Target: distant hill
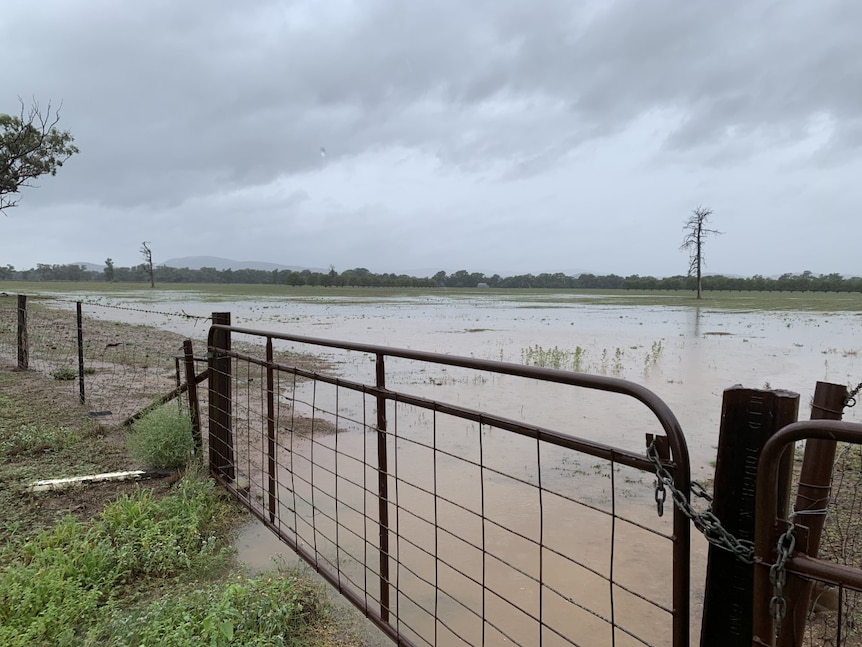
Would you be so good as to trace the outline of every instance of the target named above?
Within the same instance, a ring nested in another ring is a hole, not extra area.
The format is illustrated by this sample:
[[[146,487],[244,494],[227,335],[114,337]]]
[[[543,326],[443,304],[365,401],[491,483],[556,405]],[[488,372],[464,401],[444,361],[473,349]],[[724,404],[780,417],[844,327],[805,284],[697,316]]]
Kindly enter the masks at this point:
[[[295,266],[289,266],[280,264],[258,261],[239,261],[220,257],[202,256],[174,258],[157,264],[163,266],[177,268],[186,268],[197,270],[203,267],[209,267],[221,271],[229,269],[235,270],[248,269],[269,271],[276,270],[283,270],[300,271],[305,269],[320,272],[325,270]]]

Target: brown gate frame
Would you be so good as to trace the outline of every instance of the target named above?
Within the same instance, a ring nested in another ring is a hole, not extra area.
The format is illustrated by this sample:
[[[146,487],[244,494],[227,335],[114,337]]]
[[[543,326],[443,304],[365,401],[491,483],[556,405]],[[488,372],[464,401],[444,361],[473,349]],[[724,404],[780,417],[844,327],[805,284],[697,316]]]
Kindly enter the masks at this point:
[[[210,400],[209,435],[212,474],[236,494],[231,423],[231,360],[241,358],[266,367],[270,383],[273,369],[289,370],[297,375],[345,386],[350,385],[343,380],[275,363],[272,358],[273,340],[277,340],[372,354],[376,359],[376,386],[358,385],[352,387],[376,395],[378,403],[378,431],[386,432],[385,405],[387,400],[411,401],[420,405],[427,404],[427,400],[388,390],[385,385],[385,357],[392,357],[522,377],[630,396],[645,405],[657,419],[665,433],[671,459],[662,458],[663,465],[673,476],[673,485],[688,501],[690,497],[690,459],[686,441],[677,418],[665,402],[645,386],[619,378],[421,351],[287,334],[240,327],[230,325],[229,313],[215,313],[208,337]],[[675,504],[673,510],[673,563],[672,586],[673,621],[673,647],[688,647],[690,640],[690,520]],[[473,412],[484,420],[506,430],[651,473],[655,473],[655,465],[648,456],[534,426],[527,427],[512,420],[486,413]],[[252,509],[256,516],[356,606],[388,636],[400,644],[405,644],[388,622],[388,602],[382,593],[380,613],[372,612],[360,597],[341,587],[337,578],[316,563],[314,556],[272,525],[269,516]],[[263,338],[266,350],[264,361],[231,350],[231,333]],[[384,432],[378,453],[381,487],[385,487],[386,446]],[[388,529],[380,527],[381,555],[387,554]],[[438,402],[438,411],[464,412],[465,410]],[[381,492],[381,512],[386,498]],[[272,392],[271,382],[266,391]]]
[[[773,593],[770,581],[770,569],[776,558],[775,552],[778,539],[787,527],[787,521],[777,517],[779,500],[776,487],[780,458],[786,447],[797,441],[809,439],[819,439],[862,444],[862,424],[827,420],[794,422],[781,429],[766,442],[760,456],[756,489],[755,542],[754,556],[753,647],[774,645],[773,620],[770,611],[770,603]],[[862,569],[823,560],[803,554],[790,555],[785,564],[786,571],[806,577],[862,590]]]

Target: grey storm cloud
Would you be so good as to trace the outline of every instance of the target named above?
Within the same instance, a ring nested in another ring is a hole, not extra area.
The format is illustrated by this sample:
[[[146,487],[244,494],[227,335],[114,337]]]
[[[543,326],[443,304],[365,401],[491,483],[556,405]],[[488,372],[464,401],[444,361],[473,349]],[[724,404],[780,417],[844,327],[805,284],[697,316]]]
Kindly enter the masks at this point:
[[[5,75],[5,92],[64,101],[64,113],[86,155],[63,172],[63,198],[123,205],[177,205],[192,196],[269,182],[278,177],[316,169],[326,162],[317,152],[324,146],[331,160],[383,146],[418,148],[452,164],[475,168],[501,161],[517,165],[516,174],[547,165],[586,141],[618,132],[647,111],[668,111],[680,121],[665,143],[669,151],[684,152],[728,135],[742,145],[754,134],[767,144],[799,137],[817,116],[835,120],[829,148],[858,150],[862,101],[862,43],[853,25],[862,24],[862,4],[849,2],[734,3],[627,0],[610,3],[484,1],[427,3],[374,0],[360,3],[206,2],[57,2],[12,7],[0,28],[6,57],[15,56],[16,64]]]

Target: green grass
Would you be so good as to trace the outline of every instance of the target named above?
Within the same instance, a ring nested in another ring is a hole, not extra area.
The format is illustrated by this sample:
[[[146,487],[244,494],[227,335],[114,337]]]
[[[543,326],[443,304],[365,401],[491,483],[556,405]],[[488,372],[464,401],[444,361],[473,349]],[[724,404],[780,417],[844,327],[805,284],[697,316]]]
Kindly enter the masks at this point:
[[[0,552],[0,643],[7,646],[40,644],[67,645],[84,644],[84,637],[105,618],[117,612],[123,585],[135,584],[144,575],[146,579],[175,577],[188,572],[197,573],[225,565],[224,544],[217,539],[226,528],[227,505],[217,500],[210,481],[192,476],[182,480],[173,494],[156,502],[145,488],[110,504],[96,521],[89,523],[68,517],[27,541],[7,543]]]
[[[310,580],[280,572],[252,579],[238,572],[231,543],[232,527],[240,518],[236,505],[196,468],[172,486],[160,480],[141,485],[95,486],[38,494],[25,492],[25,485],[37,479],[112,471],[129,463],[120,433],[95,424],[73,396],[61,397],[62,385],[43,375],[9,370],[0,373],[0,533],[0,646],[17,647],[36,645],[82,646],[93,645],[356,645],[354,618],[329,616],[330,604]]]
[[[319,591],[304,580],[284,574],[253,578],[239,577],[227,583],[212,584],[197,590],[164,597],[124,614],[116,614],[98,630],[100,641],[118,647],[136,647],[140,645],[192,645],[225,646],[308,645],[313,643],[314,624],[326,615],[325,607],[321,604]]]
[[[619,290],[498,289],[452,288],[335,288],[229,284],[158,284],[155,290],[144,284],[91,282],[6,282],[0,282],[0,292],[33,295],[46,294],[76,297],[86,295],[85,300],[98,300],[99,296],[112,297],[127,296],[145,301],[160,302],[165,300],[165,295],[186,295],[189,300],[226,301],[274,298],[311,299],[317,300],[329,298],[358,302],[432,295],[453,298],[474,298],[478,295],[534,306],[541,304],[590,304],[603,305],[695,307],[715,309],[835,312],[841,311],[862,312],[862,293],[706,291],[701,300],[697,300],[693,291]]]
[[[213,482],[195,473],[186,474],[169,495],[158,499],[144,487],[109,504],[97,518],[88,523],[69,517],[30,538],[8,542],[0,547],[0,644],[9,647],[36,645],[315,645],[316,626],[327,619],[321,591],[307,580],[280,573],[257,578],[225,575],[229,557],[227,537],[232,508],[216,494]],[[167,590],[169,595],[152,595]]]

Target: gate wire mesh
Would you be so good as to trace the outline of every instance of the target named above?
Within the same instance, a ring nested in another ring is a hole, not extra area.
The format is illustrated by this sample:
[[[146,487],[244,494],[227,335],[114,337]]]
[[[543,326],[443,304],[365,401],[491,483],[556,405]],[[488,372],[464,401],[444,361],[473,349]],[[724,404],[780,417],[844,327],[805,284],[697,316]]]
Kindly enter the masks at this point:
[[[830,486],[822,494],[828,501],[826,508],[815,512],[826,516],[818,557],[795,556],[788,559],[786,571],[811,584],[811,597],[803,635],[792,637],[792,626],[781,631],[778,644],[795,644],[810,647],[856,647],[862,645],[862,424],[820,420],[799,422],[782,429],[774,443],[776,447],[810,438],[822,438],[839,441]],[[768,568],[775,559],[774,546],[768,546],[769,529],[774,520],[759,514],[757,533],[762,539],[756,553]],[[772,505],[765,496],[761,504],[761,490],[768,492],[768,487],[760,488],[772,480],[768,468],[773,462],[772,452],[761,459],[758,486],[758,510],[772,509]],[[755,602],[755,619],[759,609],[766,609],[774,592],[762,567],[756,573],[762,580],[762,594]],[[788,599],[787,616],[791,616],[795,602]],[[797,524],[806,525],[806,517],[801,516],[796,519]],[[782,521],[777,524],[780,532],[786,530],[786,522]],[[767,634],[766,627],[760,633]],[[756,644],[772,644],[766,641]],[[766,623],[771,625],[771,618]]]
[[[235,468],[235,482],[226,484],[256,515],[397,643],[409,645],[688,645],[688,546],[687,523],[656,518],[649,461],[643,456],[487,413],[381,386],[388,377],[380,351],[355,362],[376,367],[376,378],[364,381],[328,375],[273,361],[273,338],[296,341],[310,339],[218,326],[266,342],[266,353],[233,352],[209,344],[214,356],[230,357],[229,404],[214,414],[232,426],[232,449],[216,459]],[[519,367],[535,377],[563,372]],[[488,370],[514,366],[474,360]],[[456,359],[438,354],[432,362],[456,363]],[[683,562],[682,587],[673,577]],[[687,461],[676,469],[688,476]],[[662,424],[676,430],[675,419]]]
[[[177,358],[181,356],[183,339],[194,338],[196,353],[204,355],[209,317],[193,317],[184,313],[157,312],[112,300],[104,303],[82,301],[84,404],[94,417],[108,424],[120,424],[178,386]],[[29,369],[68,383],[68,387],[77,397],[80,393],[76,301],[56,298],[27,297],[27,332],[29,351]],[[0,357],[12,364],[17,362],[18,301],[16,295],[0,295]],[[183,327],[188,334],[182,335],[160,329],[161,324],[176,328],[179,320],[188,321]],[[201,363],[199,371],[206,367]]]
[[[829,491],[824,493],[829,498],[825,511],[825,520],[818,557],[826,562],[862,569],[862,446],[854,443],[838,443]],[[815,578],[804,578],[812,582],[812,591],[808,619],[801,644],[807,647],[862,647],[862,590],[838,578],[833,581]]]
[[[820,548],[820,557],[831,562],[858,568],[862,567],[862,445],[847,443],[839,443],[832,475],[827,513]],[[844,585],[816,582],[813,594],[812,608],[807,629],[805,644],[814,647],[823,645],[862,646],[862,592]]]

